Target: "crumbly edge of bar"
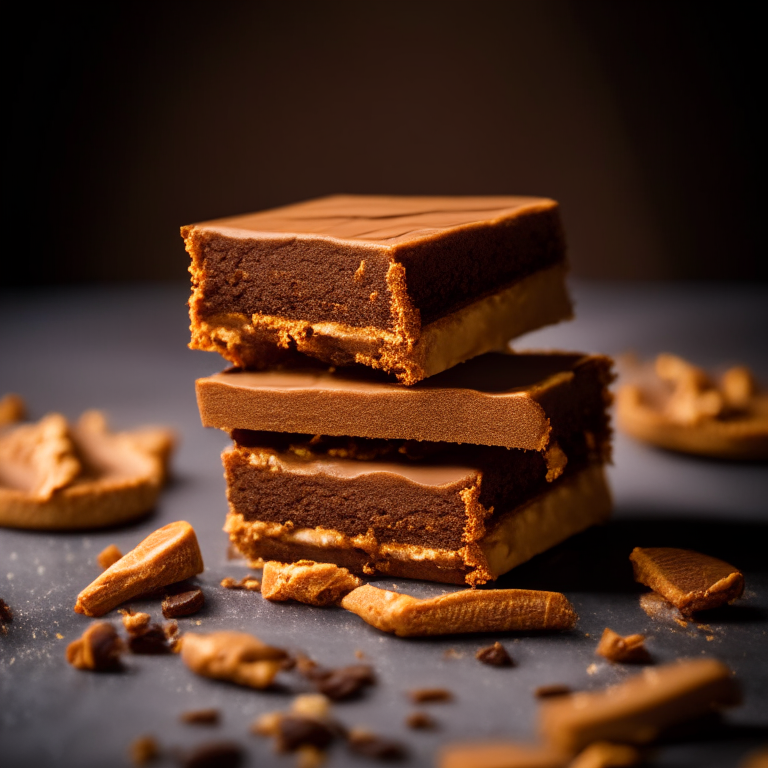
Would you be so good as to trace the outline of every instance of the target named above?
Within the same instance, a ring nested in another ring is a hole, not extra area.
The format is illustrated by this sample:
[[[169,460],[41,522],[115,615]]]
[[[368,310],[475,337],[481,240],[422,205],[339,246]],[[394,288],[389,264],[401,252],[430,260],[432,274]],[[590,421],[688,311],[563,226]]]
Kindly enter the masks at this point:
[[[333,322],[311,323],[272,316],[225,313],[205,318],[199,288],[194,286],[189,305],[192,337],[190,348],[218,352],[234,365],[245,368],[261,368],[297,352],[333,365],[361,364],[395,374],[401,383],[410,385],[482,353],[501,348],[512,338],[547,325],[571,318],[573,311],[565,283],[566,265],[562,263],[540,270],[437,320],[423,328],[419,336],[414,338],[417,311],[410,306],[400,265],[392,263],[387,277],[392,291],[393,311],[398,319],[396,333],[373,327],[360,328]]]
[[[305,528],[298,529],[290,525],[245,520],[241,514],[230,510],[224,529],[236,547],[251,561],[259,558],[288,560],[309,559],[336,563],[356,572],[371,575],[376,573],[448,583],[479,585],[493,579],[591,525],[604,521],[610,513],[610,496],[601,464],[592,464],[563,478],[538,497],[503,515],[480,540],[458,550],[432,549],[415,545],[380,543],[371,536],[349,537],[337,530]],[[517,537],[527,536],[529,542],[535,534],[537,542],[525,548],[514,546]]]

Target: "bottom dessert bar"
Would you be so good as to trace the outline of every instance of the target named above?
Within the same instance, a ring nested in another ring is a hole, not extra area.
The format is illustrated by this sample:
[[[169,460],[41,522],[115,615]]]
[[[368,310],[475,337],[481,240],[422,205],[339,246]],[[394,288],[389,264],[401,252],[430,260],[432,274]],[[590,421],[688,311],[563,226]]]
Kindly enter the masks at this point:
[[[547,454],[493,447],[346,438],[317,438],[236,431],[234,446],[223,454],[230,510],[225,527],[235,545],[248,559],[313,560],[337,563],[355,571],[470,585],[483,584],[580,531],[609,517],[611,502],[602,467],[606,445],[595,446],[591,435],[570,440],[568,456],[558,449]]]

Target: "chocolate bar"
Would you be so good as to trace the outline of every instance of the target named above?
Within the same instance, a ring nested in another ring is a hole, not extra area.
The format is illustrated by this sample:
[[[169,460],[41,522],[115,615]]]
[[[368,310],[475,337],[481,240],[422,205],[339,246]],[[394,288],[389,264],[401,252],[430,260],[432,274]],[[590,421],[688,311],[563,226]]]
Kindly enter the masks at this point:
[[[303,559],[336,563],[357,572],[385,574],[452,583],[483,584],[570,536],[607,518],[611,504],[602,469],[602,449],[579,432],[567,437],[568,464],[552,466],[551,455],[498,447],[293,435],[234,431],[235,446],[223,454],[230,512],[225,527],[235,545],[250,559],[293,561]]]
[[[190,256],[193,290],[190,302],[192,348],[217,352],[241,368],[259,368],[306,355],[337,366],[360,364],[392,373],[408,386],[479,354],[504,347],[512,337],[573,316],[565,284],[565,245],[557,203],[541,197],[419,197],[333,196],[272,210],[186,226],[181,229]]]
[[[608,451],[607,385],[612,381],[611,362],[606,356],[557,353],[485,354],[405,389],[376,372],[363,369],[341,369],[332,371],[320,366],[298,370],[229,371],[196,381],[198,403],[203,425],[231,431],[236,429],[474,444],[545,452],[556,440],[562,444],[568,434],[587,431]]]

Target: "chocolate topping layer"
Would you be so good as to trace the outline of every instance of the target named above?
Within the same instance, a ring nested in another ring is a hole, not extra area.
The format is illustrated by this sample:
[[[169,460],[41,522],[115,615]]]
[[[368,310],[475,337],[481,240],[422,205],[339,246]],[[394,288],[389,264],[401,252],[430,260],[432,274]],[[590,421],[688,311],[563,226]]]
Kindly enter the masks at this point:
[[[556,202],[536,197],[395,197],[336,195],[268,211],[221,219],[181,228],[197,269],[203,270],[202,299],[205,315],[223,312],[259,313],[309,321],[334,321],[360,327],[371,325],[395,331],[398,320],[390,309],[391,291],[386,277],[391,262],[404,265],[408,296],[425,325],[485,293],[564,259],[565,245]]]
[[[236,365],[258,369],[299,352],[336,365],[362,364],[396,373],[402,382],[408,385],[499,345],[524,332],[571,317],[572,311],[564,284],[565,245],[556,202],[542,198],[518,197],[472,198],[334,196],[269,211],[182,227],[182,233],[190,256],[193,287],[190,309],[193,348],[217,351]],[[453,349],[446,349],[446,339],[454,338]]]
[[[610,358],[577,354],[520,354],[488,353],[441,373],[405,390],[384,375],[367,369],[344,369],[333,372],[321,367],[257,372],[231,371],[197,380],[196,391],[203,425],[229,430],[241,429],[491,445],[544,452],[555,439],[562,444],[570,435],[587,431],[594,435],[596,444],[607,445],[609,396],[607,387],[612,379]]]

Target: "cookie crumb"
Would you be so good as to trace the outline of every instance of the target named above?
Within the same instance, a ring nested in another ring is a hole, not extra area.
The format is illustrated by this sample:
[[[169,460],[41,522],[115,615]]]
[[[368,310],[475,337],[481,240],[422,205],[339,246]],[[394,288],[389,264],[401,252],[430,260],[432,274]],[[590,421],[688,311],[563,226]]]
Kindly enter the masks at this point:
[[[644,645],[645,636],[641,634],[636,634],[625,636],[620,635],[609,628],[605,628],[595,653],[612,662],[631,663],[646,663],[650,661],[650,655]]]
[[[123,557],[121,550],[114,544],[110,544],[97,555],[97,562],[103,570],[106,570]]]
[[[453,701],[453,695],[451,691],[443,688],[424,688],[411,690],[408,694],[410,699],[415,703],[441,703]]]
[[[66,650],[66,658],[71,665],[80,670],[107,671],[119,670],[122,666],[120,656],[123,650],[123,645],[114,627],[109,622],[98,622],[91,625],[80,638],[70,643]]]
[[[493,645],[479,649],[476,653],[476,658],[481,662],[487,665],[499,667],[509,667],[513,666],[513,660],[503,646],[497,640]]]
[[[568,695],[572,693],[572,689],[568,686],[563,684],[549,684],[547,685],[539,686],[534,691],[534,696],[537,698],[548,698]]]
[[[218,709],[214,708],[185,711],[180,716],[181,721],[188,724],[203,725],[217,725],[220,721],[220,713]]]
[[[154,737],[147,735],[138,738],[131,743],[129,751],[131,760],[135,765],[144,765],[157,759],[160,755],[160,749],[158,744]]]
[[[436,722],[432,716],[425,712],[418,711],[410,714],[406,719],[405,723],[409,728],[417,730],[431,730],[436,728]]]

